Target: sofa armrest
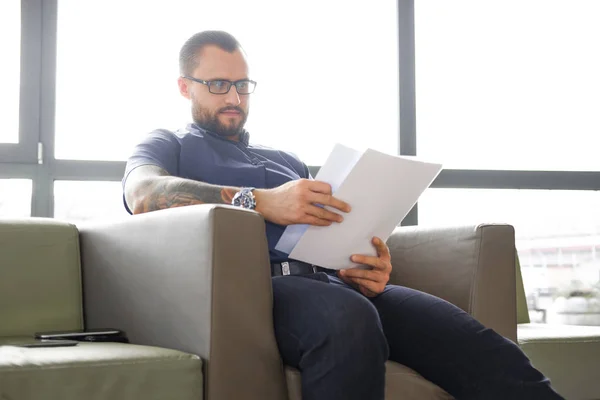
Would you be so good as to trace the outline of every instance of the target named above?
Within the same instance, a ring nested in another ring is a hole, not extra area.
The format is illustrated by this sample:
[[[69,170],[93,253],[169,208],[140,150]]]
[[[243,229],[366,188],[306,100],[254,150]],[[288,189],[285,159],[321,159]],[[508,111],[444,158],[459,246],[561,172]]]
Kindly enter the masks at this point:
[[[483,224],[475,226],[436,228],[408,227],[397,228],[386,242],[391,250],[393,269],[390,282],[429,293],[453,303],[472,315],[487,327],[516,342],[516,298],[514,229],[511,225],[491,224]]]
[[[117,222],[84,226],[80,227],[80,235],[84,289],[84,313],[87,328],[117,328],[125,330],[133,343],[166,347],[200,355],[205,361],[205,399],[285,399],[286,388],[283,368],[274,334],[272,315],[272,294],[268,249],[263,218],[257,213],[230,206],[198,205],[158,211],[130,217]]]

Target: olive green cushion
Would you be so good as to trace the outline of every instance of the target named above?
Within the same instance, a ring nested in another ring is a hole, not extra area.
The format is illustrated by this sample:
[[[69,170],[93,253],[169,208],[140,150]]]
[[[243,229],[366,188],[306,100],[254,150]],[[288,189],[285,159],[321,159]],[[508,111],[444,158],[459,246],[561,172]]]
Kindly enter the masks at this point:
[[[534,366],[548,377],[557,391],[569,400],[595,400],[600,399],[600,337],[600,326],[582,326],[539,324],[530,323],[518,325],[518,335],[519,345],[530,359]]]
[[[82,400],[109,400],[133,399],[156,400],[170,399],[187,400],[201,400],[203,388],[202,377],[202,361],[196,356],[178,351],[153,347],[118,343],[81,343],[74,347],[42,348],[25,348],[1,345],[11,340],[7,338],[0,338],[0,399],[23,400]]]
[[[73,225],[51,219],[35,218],[13,220],[0,219],[0,336],[30,335],[38,331],[82,329],[82,304],[78,229]]]

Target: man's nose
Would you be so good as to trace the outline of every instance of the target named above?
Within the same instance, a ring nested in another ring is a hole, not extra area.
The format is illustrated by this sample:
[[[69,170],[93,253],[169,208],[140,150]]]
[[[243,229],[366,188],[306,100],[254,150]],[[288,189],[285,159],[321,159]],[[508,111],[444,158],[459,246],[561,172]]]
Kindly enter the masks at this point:
[[[234,85],[233,84],[230,88],[229,92],[225,95],[226,99],[226,103],[228,104],[238,106],[241,102],[240,97]]]

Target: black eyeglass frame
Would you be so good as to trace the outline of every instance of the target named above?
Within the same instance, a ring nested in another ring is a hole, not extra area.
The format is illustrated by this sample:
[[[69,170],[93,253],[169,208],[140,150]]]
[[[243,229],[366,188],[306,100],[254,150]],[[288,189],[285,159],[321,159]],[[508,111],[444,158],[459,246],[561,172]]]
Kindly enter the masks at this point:
[[[207,86],[209,91],[211,94],[222,95],[228,94],[232,86],[236,86],[236,92],[240,95],[248,95],[253,93],[256,87],[257,82],[249,79],[243,79],[235,81],[231,81],[223,79],[218,79],[207,81],[200,79],[188,76],[182,76],[182,78],[191,80],[195,82],[203,84]],[[211,91],[211,82],[225,82],[229,84],[226,92],[220,93],[216,93]],[[237,86],[240,83],[252,83],[253,87],[252,91],[248,93],[240,93]]]

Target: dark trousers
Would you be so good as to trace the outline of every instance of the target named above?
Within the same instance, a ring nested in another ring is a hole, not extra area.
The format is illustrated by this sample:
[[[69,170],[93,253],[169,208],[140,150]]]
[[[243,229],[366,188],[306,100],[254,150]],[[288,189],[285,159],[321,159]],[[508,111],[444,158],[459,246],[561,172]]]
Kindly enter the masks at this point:
[[[284,363],[301,370],[303,400],[384,400],[385,361],[390,359],[413,369],[458,399],[512,400],[527,399],[562,399],[550,386],[548,379],[535,369],[518,346],[482,325],[468,314],[450,303],[431,295],[401,286],[388,285],[383,293],[372,299],[366,297],[333,275],[321,272],[304,276],[282,276],[273,278],[275,334]]]

